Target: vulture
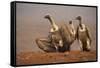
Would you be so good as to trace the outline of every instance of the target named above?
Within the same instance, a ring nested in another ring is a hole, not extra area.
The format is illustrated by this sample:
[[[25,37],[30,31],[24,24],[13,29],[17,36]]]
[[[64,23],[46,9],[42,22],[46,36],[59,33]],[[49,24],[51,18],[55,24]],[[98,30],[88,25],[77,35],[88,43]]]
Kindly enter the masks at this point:
[[[76,37],[76,32],[72,21],[69,21],[69,24],[62,23],[60,28],[60,32],[63,40],[63,47],[65,48],[64,51],[70,51],[71,48],[70,48],[73,42],[75,41]],[[62,50],[64,49],[59,49]]]
[[[76,33],[74,26],[72,22],[73,21],[69,21],[69,24],[67,25],[64,23],[60,25],[62,26],[58,27],[58,26],[55,22],[51,15],[46,15],[44,18],[49,20],[50,21],[51,29],[50,29],[48,37],[44,39],[36,39],[36,44],[37,42],[38,47],[46,52],[63,52],[71,50],[70,49],[70,45],[74,42]]]
[[[63,44],[61,36],[59,32],[59,29],[57,25],[54,21],[52,17],[53,16],[48,15],[47,14],[44,18],[49,20],[50,21],[51,29],[50,29],[48,37],[45,39],[36,39],[36,44],[37,42],[38,47],[46,52],[59,52],[59,48],[64,46],[63,45]]]
[[[53,34],[49,36],[52,36],[52,42],[50,42],[54,44],[53,45],[56,49],[56,51],[61,52],[70,51],[70,47],[71,45],[74,41],[76,37],[76,32],[73,24],[72,21],[69,21],[69,23],[67,26],[64,22],[61,26],[58,27],[55,22],[53,18],[49,15],[46,15],[45,18],[49,20],[51,24],[51,26],[50,33]]]
[[[50,21],[51,27],[49,34],[48,38],[49,37],[51,41],[51,46],[54,46],[57,52],[59,52],[59,48],[61,47],[62,48],[63,47],[63,43],[62,38],[59,32],[59,28],[57,24],[55,22],[51,15],[46,15],[44,18],[48,19]]]
[[[77,16],[75,19],[79,21],[79,24],[77,28],[77,35],[76,33],[77,37],[77,38],[80,44],[81,51],[90,51],[91,45],[90,47],[91,43],[91,39],[89,31],[86,25],[82,23],[82,17],[81,16]]]

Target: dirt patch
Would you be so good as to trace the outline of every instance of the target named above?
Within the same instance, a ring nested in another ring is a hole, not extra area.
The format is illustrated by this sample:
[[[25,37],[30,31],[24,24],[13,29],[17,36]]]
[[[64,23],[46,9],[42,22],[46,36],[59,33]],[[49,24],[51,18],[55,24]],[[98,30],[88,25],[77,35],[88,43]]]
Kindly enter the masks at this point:
[[[16,61],[17,65],[22,65],[37,64],[41,64],[56,63],[60,63],[67,62],[65,63],[70,62],[74,62],[89,61],[95,61],[96,59],[96,51],[85,52],[75,51],[69,51],[71,52],[57,53],[41,53],[27,52],[28,53],[21,52],[23,53],[18,53],[16,56]]]

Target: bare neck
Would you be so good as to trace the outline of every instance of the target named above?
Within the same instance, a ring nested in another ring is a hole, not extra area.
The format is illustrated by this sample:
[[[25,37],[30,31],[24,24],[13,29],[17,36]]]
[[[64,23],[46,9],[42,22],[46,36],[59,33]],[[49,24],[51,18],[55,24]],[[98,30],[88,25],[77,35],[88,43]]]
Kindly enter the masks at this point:
[[[75,29],[73,24],[70,24],[71,28],[71,34],[75,34]]]
[[[54,31],[56,27],[57,29],[57,27],[56,23],[55,23],[53,18],[51,17],[48,18],[51,24],[51,26],[53,29]]]
[[[55,23],[53,18],[51,17],[48,18],[51,24],[52,25],[56,24]]]
[[[79,25],[81,29],[83,29],[82,25],[82,21],[80,19],[79,21]]]

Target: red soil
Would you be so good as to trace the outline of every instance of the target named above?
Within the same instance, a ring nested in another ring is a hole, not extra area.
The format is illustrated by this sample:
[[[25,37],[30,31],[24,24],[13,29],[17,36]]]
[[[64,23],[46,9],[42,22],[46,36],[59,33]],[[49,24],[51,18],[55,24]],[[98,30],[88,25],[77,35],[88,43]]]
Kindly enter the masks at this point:
[[[71,52],[59,53],[36,53],[32,52],[22,53],[17,54],[16,61],[17,65],[22,65],[37,64],[41,64],[56,63],[60,63],[67,62],[65,63],[70,62],[74,62],[89,61],[96,61],[96,51],[85,52],[75,51],[69,51]]]

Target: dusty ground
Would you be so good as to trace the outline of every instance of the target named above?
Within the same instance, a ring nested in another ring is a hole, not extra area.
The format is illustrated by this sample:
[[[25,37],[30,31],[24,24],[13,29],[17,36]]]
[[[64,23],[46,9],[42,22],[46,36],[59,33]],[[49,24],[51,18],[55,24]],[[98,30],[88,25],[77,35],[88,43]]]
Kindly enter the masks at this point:
[[[17,54],[16,60],[17,64],[17,65],[21,65],[36,64],[42,64],[55,63],[59,63],[63,62],[61,63],[66,62],[73,62],[88,61],[95,61],[96,59],[96,51],[85,52],[75,51],[69,51],[71,52],[59,53],[36,53],[32,52],[22,53]]]

